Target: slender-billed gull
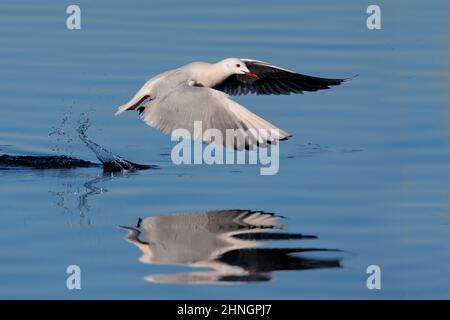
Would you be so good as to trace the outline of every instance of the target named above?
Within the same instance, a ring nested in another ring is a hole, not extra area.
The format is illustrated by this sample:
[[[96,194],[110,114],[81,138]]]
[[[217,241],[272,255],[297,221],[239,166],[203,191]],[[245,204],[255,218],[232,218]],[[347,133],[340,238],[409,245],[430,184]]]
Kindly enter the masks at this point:
[[[237,95],[255,93],[259,95],[301,93],[305,91],[316,91],[340,84],[346,79],[334,79],[314,77],[301,74],[260,61],[247,59],[228,58],[216,63],[194,62],[173,70],[162,73],[148,80],[129,102],[117,108],[116,116],[127,110],[138,110],[141,118],[149,125],[167,134],[171,134],[175,129],[186,129],[194,139],[205,140],[204,136],[195,136],[195,121],[201,121],[201,128],[203,132],[209,129],[217,129],[225,136],[227,129],[254,133],[250,140],[240,141],[233,140],[233,148],[240,149],[252,143],[261,144],[287,139],[290,135],[229,98],[229,95]],[[272,132],[271,135],[258,135],[254,134],[263,131]],[[224,140],[223,144],[229,147]]]

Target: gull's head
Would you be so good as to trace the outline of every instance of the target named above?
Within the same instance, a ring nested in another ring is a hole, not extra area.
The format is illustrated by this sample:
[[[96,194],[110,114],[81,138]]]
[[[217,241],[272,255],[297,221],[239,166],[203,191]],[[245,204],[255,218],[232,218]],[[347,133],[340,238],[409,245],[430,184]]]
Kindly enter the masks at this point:
[[[227,73],[231,75],[234,74],[245,74],[252,77],[257,78],[258,78],[258,76],[250,71],[242,60],[235,58],[228,58],[219,62],[225,69]]]

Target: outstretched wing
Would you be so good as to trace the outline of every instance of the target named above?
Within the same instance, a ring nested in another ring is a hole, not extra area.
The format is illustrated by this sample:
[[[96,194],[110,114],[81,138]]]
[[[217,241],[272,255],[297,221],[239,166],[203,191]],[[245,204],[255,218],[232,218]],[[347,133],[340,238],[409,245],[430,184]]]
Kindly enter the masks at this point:
[[[167,134],[172,134],[175,129],[184,129],[188,131],[192,139],[196,140],[211,141],[224,145],[228,148],[238,149],[251,148],[255,145],[263,145],[288,138],[289,134],[228,98],[226,94],[210,88],[189,86],[188,84],[181,84],[165,96],[156,99],[150,102],[141,113],[141,118],[149,125]],[[216,136],[213,138],[203,135],[209,129],[217,129],[222,135],[224,139],[216,142]],[[225,138],[227,134],[227,129],[233,129],[239,133],[230,140]],[[195,121],[202,121],[196,126],[199,130],[195,130]],[[249,133],[244,136],[240,133]]]
[[[301,93],[304,91],[316,91],[328,88],[332,86],[341,84],[346,79],[332,79],[315,77],[301,74],[285,69],[278,67],[262,61],[246,59],[241,59],[250,71],[258,77],[256,78],[244,74],[232,75],[214,87],[216,89],[231,95],[239,95],[253,93],[260,95],[280,94]]]
[[[260,229],[271,229],[280,227],[280,221],[283,217],[272,213],[261,211],[245,210],[236,209],[232,210],[218,210],[190,213],[189,214],[181,213],[166,215],[153,216],[145,218],[137,225],[143,229],[150,230],[161,229],[166,230],[171,228],[178,230],[193,230],[192,232],[201,228],[205,229],[212,233],[219,234],[239,230]]]

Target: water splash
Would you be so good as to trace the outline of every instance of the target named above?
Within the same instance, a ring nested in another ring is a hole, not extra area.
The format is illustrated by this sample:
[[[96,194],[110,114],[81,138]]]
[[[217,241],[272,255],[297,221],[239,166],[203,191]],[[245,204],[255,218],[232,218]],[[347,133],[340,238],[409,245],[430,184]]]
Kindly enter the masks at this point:
[[[63,113],[60,123],[55,126],[52,126],[51,130],[48,134],[48,136],[54,139],[54,143],[51,148],[52,151],[59,155],[63,154],[67,154],[72,155],[72,150],[71,146],[73,145],[74,141],[72,134],[68,128],[70,124],[70,119],[72,116],[72,112],[68,111]]]
[[[112,172],[126,170],[140,170],[154,168],[158,167],[154,165],[149,165],[139,164],[129,161],[120,156],[115,154],[91,140],[87,137],[86,133],[90,126],[90,122],[88,117],[85,114],[81,114],[78,123],[78,127],[77,131],[81,140],[91,149],[98,159],[103,165],[105,171]]]
[[[120,156],[115,154],[88,138],[86,132],[91,126],[87,113],[81,113],[77,123],[77,132],[79,137],[97,157],[101,164],[75,158],[71,156],[63,155],[36,156],[30,155],[10,155],[6,154],[0,155],[0,167],[27,167],[39,169],[61,169],[93,167],[103,166],[104,172],[116,172],[126,170],[142,170],[154,168],[158,168],[158,166],[152,165],[138,164],[130,161]],[[69,114],[65,113],[61,122],[58,126],[52,128],[49,136],[57,135],[57,145],[52,150],[60,154],[61,148],[59,145],[65,136],[67,144],[73,141],[66,128],[69,118]]]
[[[91,207],[89,203],[92,196],[101,195],[109,191],[101,185],[106,182],[115,179],[124,179],[129,177],[129,174],[124,172],[103,172],[98,174],[93,178],[81,183],[73,183],[72,179],[64,180],[63,187],[58,190],[49,190],[49,193],[53,195],[56,199],[54,202],[55,206],[63,210],[65,213],[75,217],[78,216],[80,225],[90,225],[92,221],[92,216]]]

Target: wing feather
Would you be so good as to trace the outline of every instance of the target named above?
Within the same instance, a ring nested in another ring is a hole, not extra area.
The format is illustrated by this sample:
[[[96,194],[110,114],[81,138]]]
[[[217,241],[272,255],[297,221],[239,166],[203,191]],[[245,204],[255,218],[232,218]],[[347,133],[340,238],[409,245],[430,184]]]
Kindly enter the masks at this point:
[[[226,129],[241,129],[245,131],[249,129],[259,133],[261,128],[269,134],[250,134],[250,140],[238,135],[235,141],[231,143],[226,141],[221,141],[226,147],[235,149],[252,148],[254,144],[262,145],[276,141],[287,139],[290,135],[286,132],[278,128],[274,125],[248,110],[239,104],[229,99],[227,95],[222,92],[210,88],[202,87],[195,87],[184,84],[179,86],[163,97],[152,100],[145,108],[140,116],[147,124],[169,135],[176,129],[186,129],[194,140],[204,140],[208,141],[207,137],[196,135],[198,130],[194,130],[194,121],[201,121],[201,130],[203,134],[208,129],[218,129],[226,138]],[[278,133],[270,134],[273,129],[278,130]]]
[[[259,95],[282,94],[286,95],[292,93],[303,93],[303,91],[316,91],[330,88],[330,86],[339,85],[347,79],[336,79],[315,77],[302,74],[296,72],[272,65],[263,61],[247,59],[241,59],[250,71],[258,76],[257,80],[247,75],[232,75],[214,87],[216,89],[231,95],[238,95],[251,93],[255,93]]]

